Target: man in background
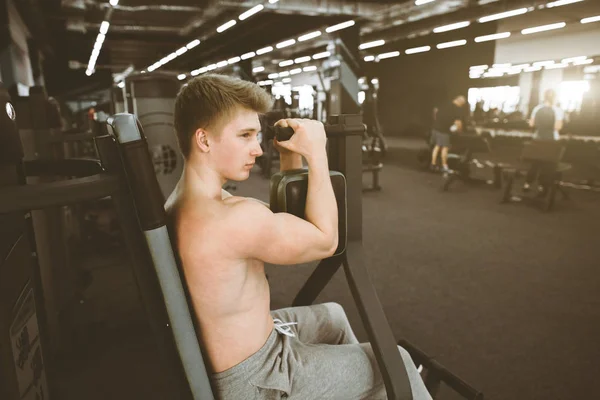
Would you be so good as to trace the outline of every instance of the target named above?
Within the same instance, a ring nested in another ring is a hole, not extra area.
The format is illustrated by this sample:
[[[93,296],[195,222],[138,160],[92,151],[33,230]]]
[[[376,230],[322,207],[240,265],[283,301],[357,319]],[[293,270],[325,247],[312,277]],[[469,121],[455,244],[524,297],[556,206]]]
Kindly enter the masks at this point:
[[[466,98],[460,94],[449,104],[440,106],[436,114],[432,134],[432,140],[434,147],[432,151],[431,168],[436,170],[437,166],[437,158],[441,149],[442,172],[449,172],[447,161],[448,157],[448,152],[450,145],[450,134],[459,133],[463,131],[463,111],[462,109],[466,103]]]
[[[556,92],[552,89],[547,89],[544,94],[544,101],[533,109],[529,123],[530,127],[534,128],[535,132],[534,140],[559,140],[559,131],[563,128],[564,113],[555,103]],[[543,164],[539,163],[533,163],[526,177],[526,181],[523,187],[525,191],[529,190],[531,184],[539,174],[538,182],[542,185],[542,193],[545,189],[546,178],[543,169]]]

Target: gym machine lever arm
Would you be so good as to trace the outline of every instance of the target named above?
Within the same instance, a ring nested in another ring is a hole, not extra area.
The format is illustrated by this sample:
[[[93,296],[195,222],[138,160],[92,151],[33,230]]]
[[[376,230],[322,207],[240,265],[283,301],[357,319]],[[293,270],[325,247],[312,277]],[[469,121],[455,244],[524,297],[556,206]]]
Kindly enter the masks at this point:
[[[13,212],[34,210],[66,205],[105,197],[111,195],[119,190],[119,177],[106,174],[96,174],[96,175],[47,183],[3,187],[0,193],[0,214]]]

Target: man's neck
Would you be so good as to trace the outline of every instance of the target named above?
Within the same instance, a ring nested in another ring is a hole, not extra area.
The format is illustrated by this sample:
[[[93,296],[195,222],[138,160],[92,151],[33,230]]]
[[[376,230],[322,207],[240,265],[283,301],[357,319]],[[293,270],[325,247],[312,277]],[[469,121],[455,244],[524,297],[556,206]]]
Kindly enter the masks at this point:
[[[222,200],[222,187],[226,182],[213,171],[208,168],[197,163],[190,162],[186,162],[182,177],[183,188],[188,192],[208,198],[218,200]]]

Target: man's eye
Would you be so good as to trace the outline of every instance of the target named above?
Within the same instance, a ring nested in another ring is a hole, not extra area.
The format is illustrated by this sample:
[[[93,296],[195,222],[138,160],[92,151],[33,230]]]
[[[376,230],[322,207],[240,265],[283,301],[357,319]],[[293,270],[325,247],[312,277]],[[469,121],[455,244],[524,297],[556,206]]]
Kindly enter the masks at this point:
[[[250,136],[250,133],[244,133],[242,136],[246,138]]]

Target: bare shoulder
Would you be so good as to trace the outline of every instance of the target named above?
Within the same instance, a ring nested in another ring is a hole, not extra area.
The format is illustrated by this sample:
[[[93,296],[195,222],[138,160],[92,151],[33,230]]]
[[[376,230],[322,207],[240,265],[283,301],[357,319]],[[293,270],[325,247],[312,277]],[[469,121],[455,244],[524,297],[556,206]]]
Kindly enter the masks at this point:
[[[240,197],[236,196],[232,196],[223,201],[224,206],[226,207],[225,216],[228,220],[237,224],[247,225],[263,218],[266,216],[273,214],[265,203],[253,198]]]

